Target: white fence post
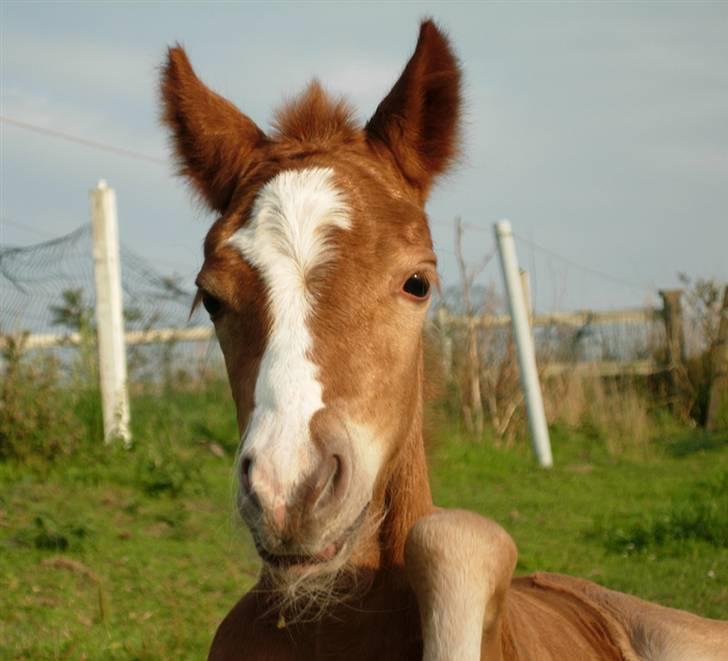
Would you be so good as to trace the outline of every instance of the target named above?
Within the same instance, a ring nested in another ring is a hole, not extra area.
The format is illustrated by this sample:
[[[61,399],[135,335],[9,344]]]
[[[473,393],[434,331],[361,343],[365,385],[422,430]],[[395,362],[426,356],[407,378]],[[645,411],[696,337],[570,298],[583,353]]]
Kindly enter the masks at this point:
[[[551,467],[553,463],[550,441],[536,365],[533,339],[518,267],[511,225],[509,221],[503,220],[494,225],[500,261],[507,293],[520,371],[533,447],[539,463],[543,467]]]
[[[105,443],[117,438],[121,438],[125,445],[129,445],[131,438],[129,427],[129,404],[127,386],[127,372],[125,347],[118,231],[115,192],[102,179],[90,193],[96,300],[96,314],[100,381]]]
[[[520,281],[523,293],[524,301],[527,313],[530,328],[533,328],[533,306],[531,292],[530,277],[528,271],[523,269],[519,269],[519,273]]]

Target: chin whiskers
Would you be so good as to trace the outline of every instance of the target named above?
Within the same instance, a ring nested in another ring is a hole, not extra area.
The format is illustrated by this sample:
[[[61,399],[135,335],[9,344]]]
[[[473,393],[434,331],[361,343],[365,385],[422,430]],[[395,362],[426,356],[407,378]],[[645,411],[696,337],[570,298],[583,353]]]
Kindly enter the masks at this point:
[[[325,565],[315,564],[298,568],[281,568],[265,564],[263,590],[266,594],[268,604],[266,615],[286,624],[296,624],[318,621],[327,616],[340,604],[356,600],[370,589],[374,574],[365,566],[358,566],[352,559],[353,552],[359,547],[377,543],[378,533],[385,513],[365,516],[337,557]]]

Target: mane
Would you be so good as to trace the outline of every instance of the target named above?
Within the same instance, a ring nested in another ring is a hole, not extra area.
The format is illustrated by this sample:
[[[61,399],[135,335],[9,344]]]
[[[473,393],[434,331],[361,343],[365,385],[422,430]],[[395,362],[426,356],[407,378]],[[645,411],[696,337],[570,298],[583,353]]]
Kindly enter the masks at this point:
[[[361,128],[354,118],[354,111],[347,101],[342,97],[333,98],[328,94],[317,80],[313,80],[300,95],[288,101],[276,111],[273,126],[276,139],[305,143],[336,142],[352,142],[361,136]]]

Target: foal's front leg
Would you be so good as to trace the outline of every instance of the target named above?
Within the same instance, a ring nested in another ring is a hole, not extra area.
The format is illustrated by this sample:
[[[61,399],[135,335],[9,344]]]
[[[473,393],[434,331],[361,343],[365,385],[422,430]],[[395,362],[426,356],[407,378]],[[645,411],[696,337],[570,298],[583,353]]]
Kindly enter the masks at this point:
[[[510,583],[517,556],[516,546],[506,531],[493,521],[470,512],[458,510],[442,510],[417,521],[408,535],[405,556],[407,574],[418,601],[424,646],[424,661],[446,661],[455,659],[462,661],[496,660],[501,658],[500,623],[502,604]]]

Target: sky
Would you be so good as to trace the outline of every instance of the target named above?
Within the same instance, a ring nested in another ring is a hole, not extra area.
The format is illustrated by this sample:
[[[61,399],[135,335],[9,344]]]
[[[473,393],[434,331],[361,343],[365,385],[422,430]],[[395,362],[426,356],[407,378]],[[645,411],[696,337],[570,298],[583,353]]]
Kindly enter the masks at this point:
[[[537,311],[621,308],[655,302],[657,289],[678,286],[677,272],[728,281],[728,2],[646,3],[270,3],[23,3],[0,2],[0,116],[151,156],[153,160],[135,159],[42,135],[0,121],[0,244],[27,245],[60,235],[89,222],[88,191],[103,177],[117,192],[121,241],[166,273],[177,273],[191,286],[201,262],[201,242],[213,217],[194,203],[183,181],[174,176],[167,136],[158,120],[157,74],[167,45],[182,42],[200,78],[266,128],[276,107],[316,76],[331,91],[347,95],[365,122],[394,83],[415,46],[419,19],[432,15],[448,33],[463,65],[466,113],[463,162],[438,185],[427,205],[444,285],[457,285],[453,221],[459,215],[467,225],[464,252],[473,265],[493,253],[493,223],[506,217],[513,224],[521,266],[529,270]],[[491,260],[479,280],[501,287],[497,260]]]

